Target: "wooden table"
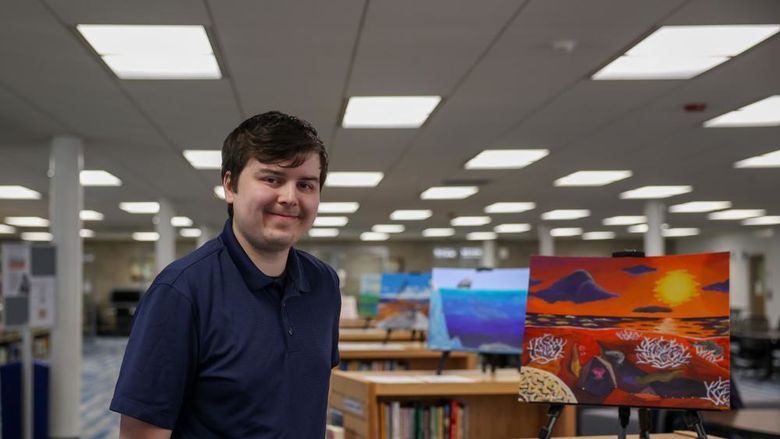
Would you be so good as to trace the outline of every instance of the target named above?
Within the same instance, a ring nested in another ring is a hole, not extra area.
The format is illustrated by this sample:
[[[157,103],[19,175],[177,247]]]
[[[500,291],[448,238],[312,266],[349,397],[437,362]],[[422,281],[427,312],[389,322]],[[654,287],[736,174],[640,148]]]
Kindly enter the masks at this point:
[[[341,328],[339,332],[339,341],[371,342],[370,341],[380,342],[387,338],[387,331],[382,329],[374,328]],[[424,338],[424,332],[417,332],[413,335],[411,330],[392,330],[388,341],[416,341]]]
[[[701,412],[704,422],[706,431],[709,431],[711,427],[716,427],[719,433],[724,432],[736,432],[745,434],[751,437],[776,437],[780,436],[780,409],[741,409],[732,411],[716,412]]]
[[[339,342],[339,351],[341,360],[346,362],[353,361],[372,361],[393,360],[406,362],[411,370],[435,369],[438,365],[442,352],[428,350],[425,343],[417,342],[390,342],[386,343],[376,342]],[[477,367],[477,353],[452,352],[444,366],[445,369],[473,369]]]

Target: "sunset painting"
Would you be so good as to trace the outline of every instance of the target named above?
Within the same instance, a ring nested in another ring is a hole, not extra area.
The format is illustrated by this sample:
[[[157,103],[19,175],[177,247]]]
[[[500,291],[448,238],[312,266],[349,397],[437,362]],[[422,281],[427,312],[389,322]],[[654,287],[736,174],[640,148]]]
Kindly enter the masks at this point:
[[[520,398],[525,401],[688,409],[725,410],[729,408],[730,373],[729,338],[729,253],[709,253],[675,256],[602,258],[533,256],[531,260]]]

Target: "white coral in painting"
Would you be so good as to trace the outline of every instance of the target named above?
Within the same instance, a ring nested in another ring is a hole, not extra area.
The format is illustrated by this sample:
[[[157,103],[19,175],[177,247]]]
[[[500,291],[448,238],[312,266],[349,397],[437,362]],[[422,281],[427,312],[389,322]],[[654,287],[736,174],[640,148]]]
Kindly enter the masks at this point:
[[[730,380],[723,380],[720,376],[717,381],[709,382],[705,381],[704,383],[707,391],[707,396],[702,398],[710,401],[716,406],[728,406],[730,399]]]
[[[624,329],[620,331],[618,331],[615,335],[620,339],[626,341],[634,340],[638,340],[641,336],[641,335],[638,331],[632,330]]]
[[[655,338],[643,337],[642,342],[636,346],[635,351],[637,359],[637,364],[648,364],[658,369],[664,369],[678,367],[689,363],[691,356],[686,347],[673,339],[667,341],[663,337]]]
[[[696,354],[703,359],[712,363],[716,363],[720,362],[724,359],[723,355],[715,352],[705,347],[699,345],[695,345]]]
[[[528,351],[531,360],[542,364],[546,364],[561,358],[564,356],[563,351],[566,342],[563,338],[555,337],[550,334],[544,334],[543,336],[530,339],[528,345]]]

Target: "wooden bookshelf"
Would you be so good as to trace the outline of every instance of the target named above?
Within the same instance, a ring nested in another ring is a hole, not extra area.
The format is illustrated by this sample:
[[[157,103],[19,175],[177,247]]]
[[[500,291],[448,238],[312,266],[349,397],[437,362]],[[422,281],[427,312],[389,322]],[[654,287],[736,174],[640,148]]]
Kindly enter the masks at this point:
[[[405,362],[410,370],[432,370],[438,367],[441,352],[428,350],[425,344],[420,342],[389,342],[385,344],[380,342],[339,342],[339,349],[340,357],[343,362],[368,361],[388,361]],[[445,369],[473,369],[477,367],[477,357],[476,353],[452,352],[444,366]]]
[[[374,319],[360,318],[355,319],[340,319],[339,324],[340,328],[355,328],[359,329],[368,328],[373,328],[375,323]]]
[[[339,335],[339,341],[370,342],[374,341],[379,342],[384,341],[386,337],[386,330],[375,328],[340,328]],[[413,339],[411,330],[393,330],[388,341],[420,341],[424,340],[424,332],[421,334],[419,330]]]
[[[372,439],[379,438],[380,425],[379,416],[380,403],[395,400],[407,401],[449,399],[454,399],[464,404],[468,411],[469,438],[475,439],[488,438],[495,439],[537,436],[539,430],[546,422],[547,404],[531,404],[518,402],[519,372],[514,369],[499,369],[494,375],[476,370],[448,370],[443,373],[444,379],[469,382],[430,382],[431,371],[354,372],[334,371],[332,375],[329,407],[342,413],[346,439]],[[574,436],[576,432],[576,415],[574,407],[566,407],[553,432],[555,436]],[[408,378],[411,382],[396,382]]]

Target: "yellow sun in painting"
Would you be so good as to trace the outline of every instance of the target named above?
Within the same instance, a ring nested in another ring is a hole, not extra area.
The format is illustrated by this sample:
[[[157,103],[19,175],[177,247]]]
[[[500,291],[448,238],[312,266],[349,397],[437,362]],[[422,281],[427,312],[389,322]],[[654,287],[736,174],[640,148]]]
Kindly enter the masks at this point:
[[[685,270],[674,270],[669,272],[662,278],[656,282],[655,293],[655,297],[662,302],[672,307],[677,306],[691,300],[699,295],[699,283]]]

